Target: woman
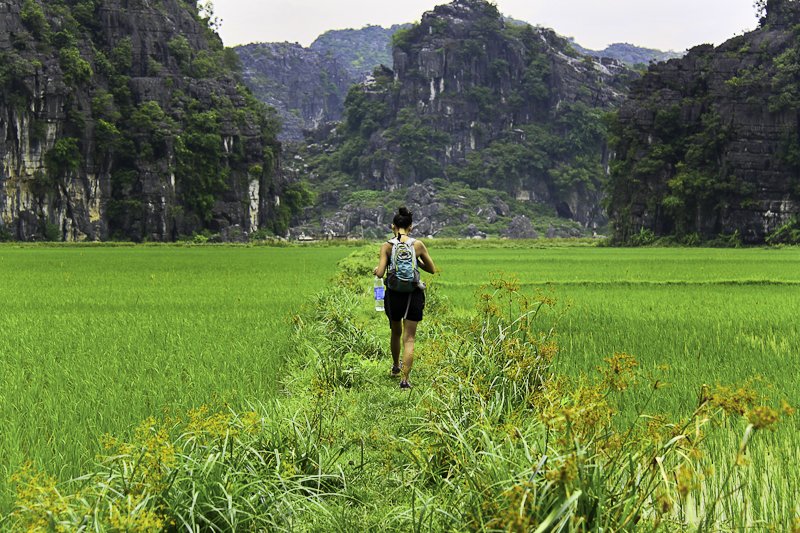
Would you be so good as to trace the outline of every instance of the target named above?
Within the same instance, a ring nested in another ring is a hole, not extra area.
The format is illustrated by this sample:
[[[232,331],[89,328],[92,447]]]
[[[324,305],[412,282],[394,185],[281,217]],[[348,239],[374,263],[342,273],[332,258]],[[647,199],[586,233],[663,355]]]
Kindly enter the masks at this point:
[[[384,303],[384,309],[390,323],[391,333],[391,349],[393,360],[392,375],[402,374],[400,388],[407,389],[412,388],[408,380],[413,364],[413,354],[417,324],[422,320],[425,301],[424,285],[420,283],[410,292],[400,292],[389,287],[387,282]],[[400,207],[393,220],[392,229],[395,237],[381,246],[379,264],[373,271],[376,276],[383,277],[391,266],[393,251],[401,242],[412,246],[416,260],[415,266],[432,274],[436,272],[436,268],[423,242],[409,237],[412,227],[412,213],[404,207]],[[401,345],[403,350],[403,361],[401,367],[400,362]]]

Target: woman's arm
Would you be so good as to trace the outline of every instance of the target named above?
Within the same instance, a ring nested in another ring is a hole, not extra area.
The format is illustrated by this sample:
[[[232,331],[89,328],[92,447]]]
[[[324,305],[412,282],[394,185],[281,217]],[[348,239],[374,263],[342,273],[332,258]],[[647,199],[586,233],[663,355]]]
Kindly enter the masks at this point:
[[[385,272],[388,265],[389,257],[390,252],[391,254],[391,244],[387,243],[384,243],[381,248],[380,252],[379,261],[378,265],[374,268],[373,272],[376,276],[381,278],[384,277]]]
[[[419,249],[415,251],[417,251],[417,255],[419,266],[424,270],[432,274],[436,273],[437,271],[435,264],[429,254],[426,247],[423,242],[418,240],[414,243],[419,245]]]

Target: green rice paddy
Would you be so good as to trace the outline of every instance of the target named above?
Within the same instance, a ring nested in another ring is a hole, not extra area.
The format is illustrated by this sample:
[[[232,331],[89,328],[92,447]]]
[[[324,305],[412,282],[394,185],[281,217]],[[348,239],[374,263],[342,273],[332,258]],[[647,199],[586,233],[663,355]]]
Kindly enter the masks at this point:
[[[336,272],[336,262],[352,250],[345,247],[25,247],[0,246],[0,418],[0,510],[10,504],[6,478],[26,460],[63,479],[78,475],[99,450],[98,438],[105,433],[125,437],[140,420],[207,404],[240,406],[275,395],[282,362],[292,354],[289,319]],[[526,288],[556,297],[563,312],[558,322],[559,366],[568,373],[590,372],[616,351],[634,354],[642,366],[670,384],[653,404],[656,410],[681,416],[694,409],[701,384],[735,385],[749,381],[765,395],[799,405],[800,347],[800,249],[622,249],[583,247],[503,247],[443,246],[432,240],[428,247],[442,272],[436,278],[440,291],[459,312],[471,312],[477,289],[493,277],[515,275]],[[797,446],[797,416],[774,433],[773,440]],[[421,329],[419,365],[424,365],[424,325]]]
[[[761,381],[764,391],[800,405],[800,355],[797,350],[800,341],[800,251],[793,249],[670,249],[546,248],[542,249],[447,249],[435,255],[443,271],[440,280],[441,289],[457,307],[469,306],[479,282],[493,275],[514,275],[533,292],[542,292],[557,299],[565,310],[557,325],[562,356],[560,363],[566,372],[590,371],[616,352],[624,352],[636,356],[643,368],[670,367],[664,376],[670,388],[659,396],[660,408],[674,415],[693,410],[701,384],[743,384],[749,380]]]
[[[350,251],[345,248],[118,247],[1,247],[0,252],[0,439],[0,486],[3,503],[8,504],[7,477],[27,459],[62,479],[78,475],[100,449],[99,437],[106,433],[126,438],[137,424],[148,417],[187,410],[205,404],[241,404],[273,397],[283,358],[289,353],[289,316],[335,272],[336,262]]]

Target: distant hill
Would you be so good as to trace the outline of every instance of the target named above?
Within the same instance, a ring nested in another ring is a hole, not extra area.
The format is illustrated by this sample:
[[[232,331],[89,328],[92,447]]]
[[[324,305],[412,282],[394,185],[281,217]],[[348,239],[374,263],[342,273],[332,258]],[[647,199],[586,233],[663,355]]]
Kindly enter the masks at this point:
[[[340,120],[348,88],[362,79],[353,75],[335,58],[295,43],[257,43],[234,48],[243,65],[244,81],[256,97],[277,110],[283,126],[279,138],[283,141],[298,141],[303,139],[303,130],[314,129],[327,122]]]
[[[279,138],[284,141],[301,141],[304,136],[303,131],[315,129],[324,124],[341,120],[344,103],[349,87],[362,82],[380,65],[393,67],[391,38],[398,30],[409,29],[412,24],[398,24],[387,28],[371,25],[358,29],[331,30],[321,34],[307,49],[296,43],[257,43],[235,48],[244,66],[245,82],[258,98],[277,109],[284,125]],[[568,42],[577,53],[598,58],[610,58],[630,66],[662,61],[683,55],[627,44],[614,44],[601,51],[595,51],[584,48],[573,41]],[[528,26],[527,22],[504,16],[503,21],[510,26]]]
[[[42,241],[123,240],[167,241],[205,231],[225,234],[231,239],[262,229],[283,233],[284,228],[277,223],[286,204],[279,175],[277,125],[269,111],[242,86],[238,59],[228,51],[197,3],[180,0],[97,0],[77,2],[10,0],[0,4],[0,240]]]
[[[613,132],[615,160],[612,164],[607,203],[617,241],[640,242],[656,237],[668,236],[687,244],[722,238],[722,242],[764,243],[800,240],[800,56],[800,3],[796,0],[772,0],[766,5],[767,13],[757,30],[735,37],[716,47],[709,44],[692,48],[684,58],[650,66],[644,76],[634,84],[619,114]]]
[[[374,69],[382,64],[392,66],[391,37],[397,30],[409,25],[395,25],[390,28],[367,26],[363,28],[328,31],[320,36],[307,48],[295,43],[255,43],[235,48],[244,68],[244,80],[247,85],[260,100],[276,108],[284,125],[279,137],[282,141],[299,141],[303,139],[303,131],[317,128],[325,123],[341,120],[345,97],[350,87],[365,80]]]
[[[680,53],[672,51],[665,52],[660,50],[641,47],[627,43],[617,43],[610,45],[604,49],[599,51],[587,49],[573,41],[572,45],[579,53],[599,58],[604,57],[611,58],[631,66],[638,65],[646,65],[652,62],[660,62],[675,58],[683,57],[684,53]]]
[[[323,55],[332,57],[349,72],[352,78],[362,81],[378,66],[382,64],[388,66],[392,65],[391,37],[397,30],[407,28],[411,24],[403,24],[385,28],[373,25],[358,29],[331,30],[321,35],[311,44],[310,49]]]
[[[526,207],[590,228],[603,225],[600,190],[608,162],[603,116],[622,102],[635,72],[614,60],[599,60],[577,54],[568,41],[550,29],[506,23],[494,5],[483,0],[457,0],[424,13],[419,24],[395,33],[392,68],[377,69],[369,80],[350,89],[345,105],[345,119],[337,129],[309,147],[308,176],[319,195],[321,228],[337,234],[371,234],[385,230],[386,212],[365,201],[389,192],[408,191],[404,201],[420,217],[416,227],[421,233],[436,235],[447,230],[466,237],[477,233],[526,234],[531,223],[515,216],[531,216]],[[466,184],[474,190],[494,191],[488,197],[477,199],[472,212],[461,200],[470,196],[453,189]],[[501,198],[501,193],[521,202],[520,211]]]

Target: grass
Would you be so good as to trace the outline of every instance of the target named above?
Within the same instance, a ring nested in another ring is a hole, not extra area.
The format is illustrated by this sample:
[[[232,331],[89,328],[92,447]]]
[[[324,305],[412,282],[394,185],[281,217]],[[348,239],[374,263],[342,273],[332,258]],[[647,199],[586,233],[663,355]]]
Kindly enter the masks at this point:
[[[203,405],[240,404],[274,397],[284,358],[291,352],[288,317],[334,273],[336,261],[349,252],[346,248],[190,247],[31,247],[1,246],[0,251],[0,388],[0,504],[0,510],[10,505],[6,479],[27,460],[63,480],[82,473],[100,450],[99,437],[107,432],[123,439],[131,435],[134,427],[152,415],[181,412]]]
[[[257,394],[220,384],[227,357],[212,356],[243,340],[241,328],[205,323],[220,330],[203,337],[215,366],[200,369],[192,400],[175,402],[168,417],[147,405],[124,422],[80,483],[80,491],[37,472],[36,465],[52,470],[58,456],[17,472],[17,510],[10,524],[84,524],[157,530],[172,524],[211,530],[492,529],[533,530],[541,524],[568,530],[631,530],[638,522],[648,530],[800,530],[795,499],[800,483],[797,471],[797,420],[780,407],[781,398],[797,405],[796,354],[797,250],[526,248],[526,242],[484,247],[432,240],[428,246],[443,272],[430,290],[428,316],[420,329],[414,391],[401,395],[389,373],[385,318],[371,311],[369,288],[374,249],[360,250],[343,262],[338,284],[294,285],[297,294],[321,291],[301,310],[295,297],[286,297],[285,313],[296,313],[291,339],[285,321],[266,337],[289,354],[282,395],[270,402],[274,379]],[[206,305],[180,307],[179,316],[207,316],[215,301],[232,301],[231,280],[244,269],[250,282],[259,276],[252,257],[270,257],[272,267],[299,256],[318,267],[346,254],[340,249],[168,249],[134,250],[117,264],[137,280],[126,292],[144,292],[148,277],[133,274],[156,262],[176,265],[175,276],[196,269],[198,260],[216,273],[187,283],[229,295],[196,299]],[[474,299],[493,271],[514,272],[521,284],[496,281],[490,299]],[[130,364],[125,370],[149,394],[153,366]],[[65,427],[78,443],[70,420],[51,419],[55,432]],[[119,407],[130,388],[122,387],[107,397]],[[175,278],[157,291],[163,297],[183,285]],[[51,402],[40,413],[63,413],[70,410]],[[545,307],[524,321],[515,320],[533,305]],[[47,258],[29,259],[30,271],[45,268]],[[204,402],[218,410],[186,412]],[[218,390],[229,401],[232,411],[219,402]],[[263,290],[287,291],[273,284]],[[182,398],[180,382],[172,390]],[[208,371],[218,374],[199,382]]]

